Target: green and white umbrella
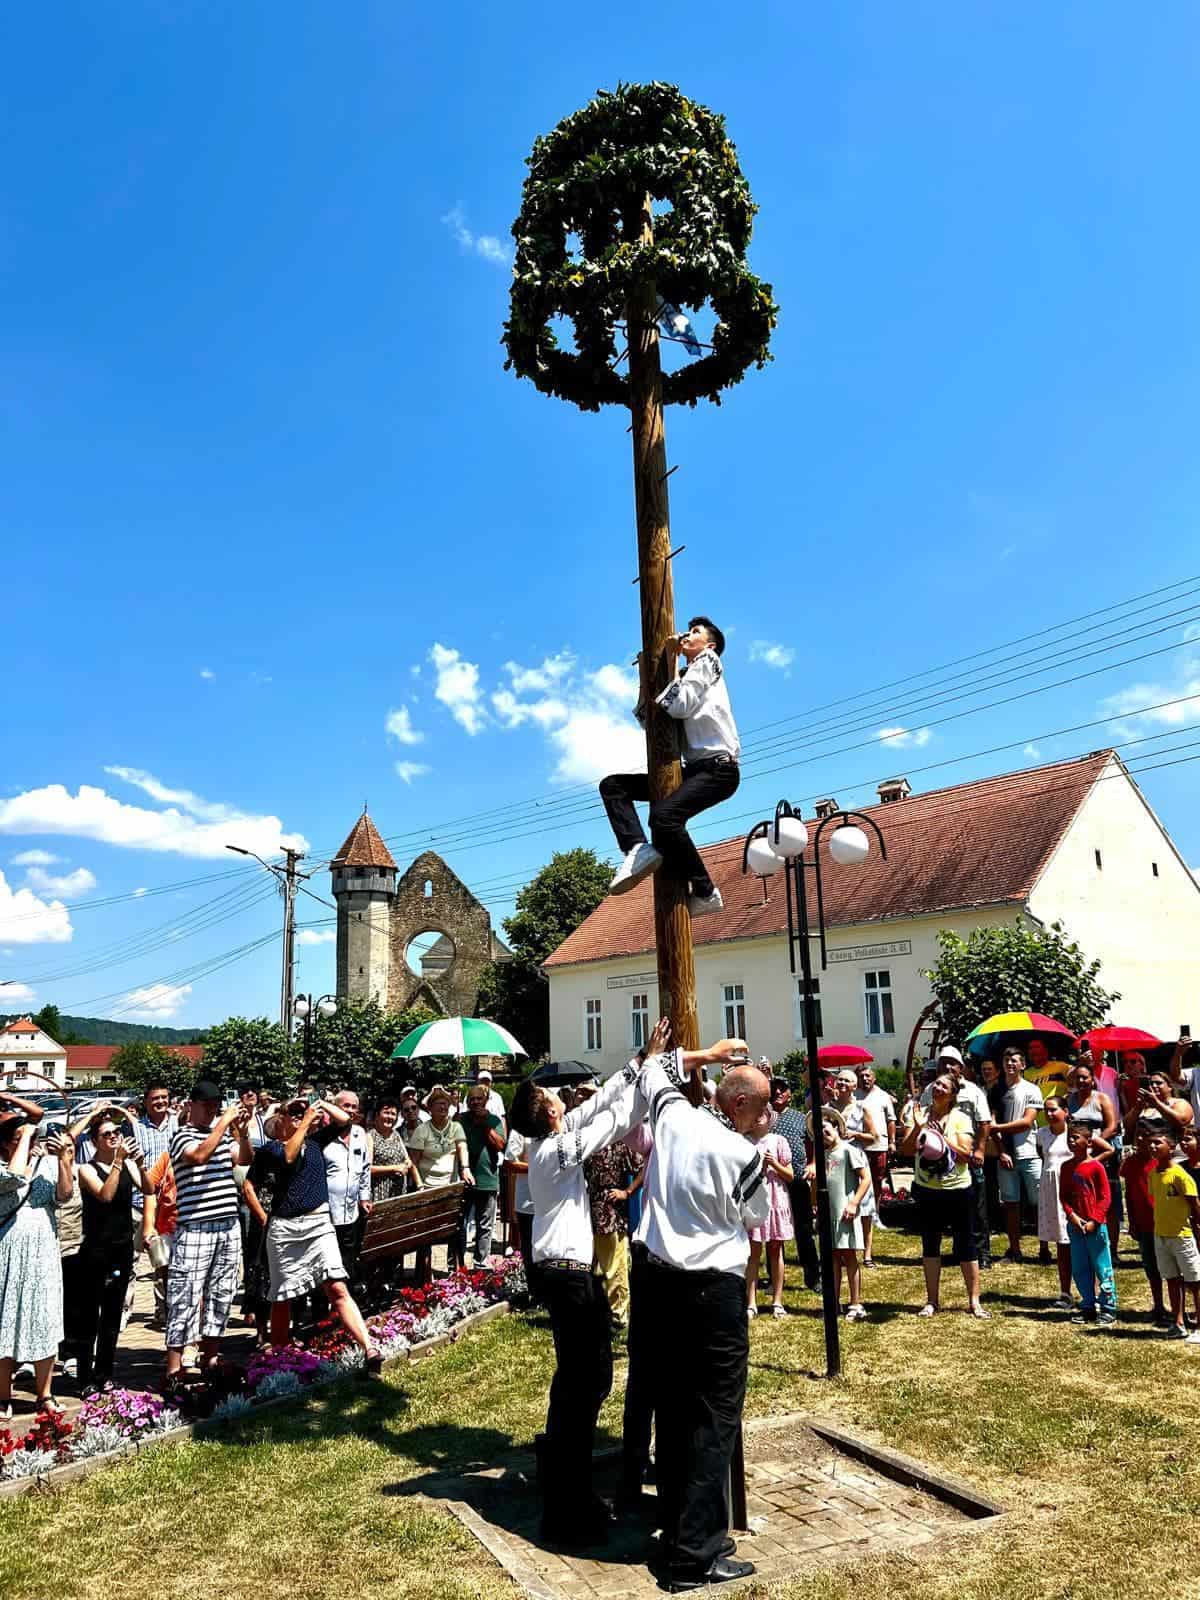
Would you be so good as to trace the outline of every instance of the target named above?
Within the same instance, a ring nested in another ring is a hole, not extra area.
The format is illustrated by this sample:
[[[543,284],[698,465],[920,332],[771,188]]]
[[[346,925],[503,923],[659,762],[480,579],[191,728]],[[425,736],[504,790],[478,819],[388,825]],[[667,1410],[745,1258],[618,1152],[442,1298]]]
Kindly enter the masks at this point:
[[[513,1035],[496,1023],[483,1019],[464,1017],[438,1018],[420,1025],[397,1044],[392,1053],[392,1059],[408,1059],[431,1056],[470,1057],[484,1055],[527,1055],[525,1049]]]

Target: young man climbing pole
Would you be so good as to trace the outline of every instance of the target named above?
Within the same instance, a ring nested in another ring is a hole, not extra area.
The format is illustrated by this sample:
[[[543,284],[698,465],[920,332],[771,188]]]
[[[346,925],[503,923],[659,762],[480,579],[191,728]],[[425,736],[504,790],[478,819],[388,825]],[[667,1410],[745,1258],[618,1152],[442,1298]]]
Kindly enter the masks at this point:
[[[648,844],[633,802],[649,800],[648,777],[643,774],[611,775],[600,782],[600,793],[615,836],[624,858],[609,888],[612,894],[625,893],[665,862],[666,870],[690,885],[689,907],[693,916],[719,911],[724,904],[686,830],[689,819],[729,798],[738,788],[740,745],[721,662],[725,643],[723,632],[707,617],[697,616],[676,642],[685,664],[655,702],[680,724],[683,777],[679,788],[667,798],[649,805],[650,840]]]

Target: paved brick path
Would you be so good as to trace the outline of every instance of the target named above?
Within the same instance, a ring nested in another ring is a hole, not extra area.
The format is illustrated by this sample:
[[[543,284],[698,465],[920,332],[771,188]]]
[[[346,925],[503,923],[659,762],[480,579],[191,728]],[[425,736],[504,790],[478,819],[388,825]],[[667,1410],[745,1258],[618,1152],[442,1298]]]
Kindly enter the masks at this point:
[[[758,1580],[781,1581],[818,1567],[924,1544],[954,1528],[969,1526],[968,1520],[928,1494],[893,1481],[844,1456],[801,1426],[749,1431],[746,1440],[748,1505],[753,1534],[739,1539],[739,1554],[755,1562]],[[538,1498],[524,1481],[532,1472],[532,1460],[519,1465],[445,1482],[430,1498],[443,1499],[526,1591],[542,1600],[647,1600],[662,1593],[644,1561],[652,1545],[648,1526],[634,1522],[619,1523],[608,1545],[593,1552],[571,1555],[544,1550],[537,1544]],[[600,1478],[601,1493],[614,1492],[616,1462]]]

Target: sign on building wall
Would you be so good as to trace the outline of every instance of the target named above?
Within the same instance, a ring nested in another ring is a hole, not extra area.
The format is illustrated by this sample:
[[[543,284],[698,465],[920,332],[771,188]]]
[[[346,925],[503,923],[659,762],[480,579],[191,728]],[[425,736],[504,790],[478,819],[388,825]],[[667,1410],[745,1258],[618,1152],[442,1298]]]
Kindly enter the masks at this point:
[[[615,977],[607,977],[606,986],[608,990],[618,990],[636,988],[642,988],[657,984],[657,972],[651,972]]]
[[[913,952],[910,939],[861,945],[839,949],[829,949],[827,953],[829,964],[863,961],[885,957],[909,955]]]

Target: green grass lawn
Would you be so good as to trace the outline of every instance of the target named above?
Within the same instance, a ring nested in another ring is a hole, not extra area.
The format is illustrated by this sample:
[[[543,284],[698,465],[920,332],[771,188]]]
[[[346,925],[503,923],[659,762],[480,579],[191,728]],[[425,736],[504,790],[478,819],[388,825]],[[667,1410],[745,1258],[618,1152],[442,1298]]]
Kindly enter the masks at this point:
[[[1200,1511],[1200,1348],[1165,1344],[1146,1333],[1147,1290],[1137,1267],[1118,1271],[1123,1324],[1113,1336],[1080,1334],[1042,1309],[1057,1292],[1054,1270],[1003,1265],[983,1276],[991,1323],[965,1318],[961,1277],[947,1268],[941,1316],[927,1322],[914,1316],[924,1299],[915,1238],[893,1232],[881,1239],[883,1267],[865,1276],[870,1322],[842,1328],[846,1378],[834,1386],[811,1376],[823,1361],[819,1309],[789,1272],[788,1302],[798,1313],[780,1324],[761,1318],[753,1325],[748,1415],[817,1411],[968,1479],[1012,1509],[999,1531],[951,1539],[918,1561],[897,1557],[804,1578],[770,1592],[794,1600],[962,1600],[1141,1599],[1160,1584],[1186,1597],[1200,1587],[1196,1518]],[[429,1473],[489,1460],[499,1451],[528,1443],[542,1422],[553,1347],[543,1318],[513,1315],[421,1362],[399,1367],[381,1385],[346,1385],[213,1439],[149,1453],[50,1497],[8,1501],[0,1509],[0,1595],[18,1600],[93,1600],[98,1593],[148,1594],[155,1600],[343,1600],[398,1595],[424,1600],[513,1595],[510,1583],[447,1514],[412,1498],[413,1484]],[[623,1361],[601,1421],[609,1439],[619,1435]],[[686,1329],[663,1329],[664,1360]]]

